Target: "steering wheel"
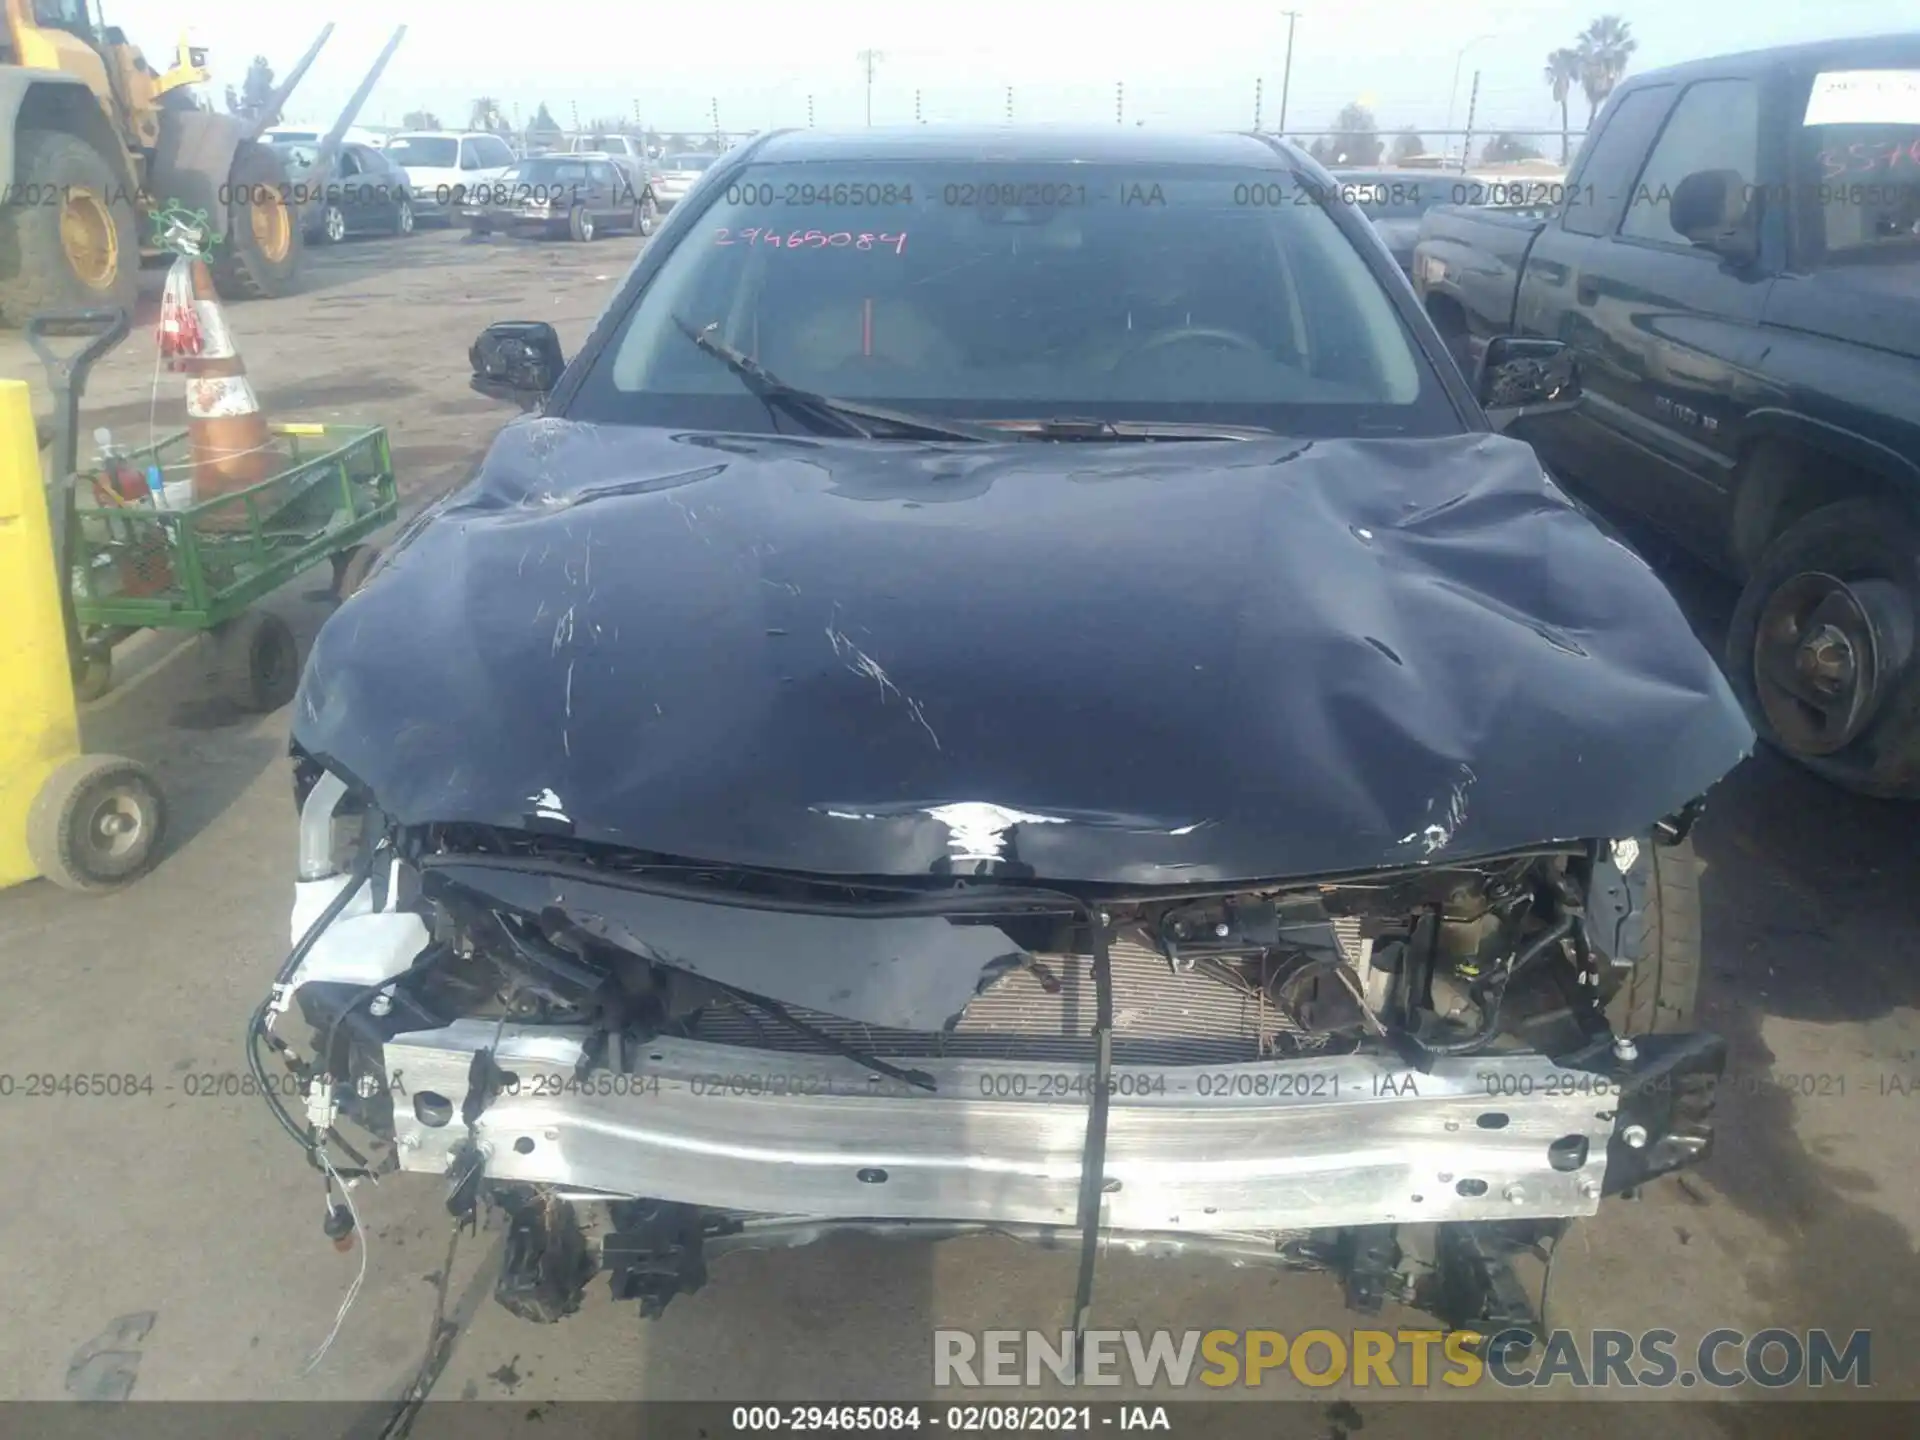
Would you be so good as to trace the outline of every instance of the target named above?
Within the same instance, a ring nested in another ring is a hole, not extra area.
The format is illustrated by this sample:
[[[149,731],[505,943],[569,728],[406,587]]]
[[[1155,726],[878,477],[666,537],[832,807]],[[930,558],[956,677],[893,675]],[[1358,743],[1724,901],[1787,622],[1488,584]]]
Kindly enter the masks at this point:
[[[1147,340],[1124,356],[1114,368],[1121,370],[1149,355],[1174,346],[1192,344],[1202,344],[1232,348],[1265,359],[1267,353],[1249,336],[1222,328],[1201,326],[1187,326],[1159,334]]]

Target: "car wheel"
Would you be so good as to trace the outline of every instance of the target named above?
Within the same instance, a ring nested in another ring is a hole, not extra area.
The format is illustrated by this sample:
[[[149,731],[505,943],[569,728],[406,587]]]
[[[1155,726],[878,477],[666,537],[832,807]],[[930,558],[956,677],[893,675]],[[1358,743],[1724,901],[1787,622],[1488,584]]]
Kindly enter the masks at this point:
[[[411,234],[415,228],[415,217],[410,201],[402,199],[397,207],[395,219],[395,234],[403,236]]]
[[[1730,624],[1727,657],[1730,678],[1761,737],[1807,768],[1848,790],[1884,798],[1920,798],[1920,664],[1916,664],[1916,626],[1920,624],[1920,526],[1908,512],[1884,500],[1856,499],[1820,508],[1794,523],[1770,544],[1753,567]]]
[[[1630,962],[1632,969],[1607,1006],[1607,1017],[1615,1033],[1626,1036],[1683,1032],[1691,1027],[1696,1007],[1702,948],[1702,926],[1699,887],[1700,863],[1689,839],[1668,845],[1645,835],[1632,842],[1617,842],[1612,855],[1629,890],[1639,902],[1615,933],[1597,933],[1591,938],[1617,962]]]
[[[570,239],[581,242],[588,242],[594,238],[595,228],[592,215],[584,205],[576,205],[570,213],[568,224]]]
[[[657,228],[658,218],[658,209],[653,197],[650,193],[642,197],[636,213],[635,228],[638,234],[644,238],[651,237]]]
[[[347,232],[347,225],[343,211],[337,205],[327,204],[323,210],[319,227],[320,236],[329,244],[338,243],[344,239]]]
[[[167,819],[164,797],[150,773],[140,763],[118,756],[95,754],[70,758],[48,777],[30,804],[26,832],[29,857],[38,873],[68,890],[99,892],[125,885],[149,870],[158,857]]]

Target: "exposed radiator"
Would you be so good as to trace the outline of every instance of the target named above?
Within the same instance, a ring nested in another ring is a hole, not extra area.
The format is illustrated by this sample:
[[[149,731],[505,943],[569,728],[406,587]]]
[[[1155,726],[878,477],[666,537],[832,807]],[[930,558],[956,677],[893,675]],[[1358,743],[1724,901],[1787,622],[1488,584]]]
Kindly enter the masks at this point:
[[[1198,1065],[1239,1062],[1316,1047],[1320,1040],[1303,1035],[1262,996],[1235,988],[1202,970],[1174,972],[1160,952],[1133,939],[1117,939],[1110,949],[1114,996],[1114,1059],[1121,1064]],[[1096,1003],[1089,956],[1039,955],[1035,957],[1060,984],[1059,993],[1049,995],[1037,974],[1027,969],[1009,972],[969,1003],[953,1031],[919,1032],[886,1029],[789,1006],[789,1012],[842,1042],[881,1057],[914,1058],[936,1056],[1091,1063]],[[820,1051],[826,1047],[742,1006],[720,1005],[704,1010],[693,1035],[705,1041],[773,1051]],[[1359,952],[1358,921],[1340,919],[1333,926],[1343,949],[1352,960]]]

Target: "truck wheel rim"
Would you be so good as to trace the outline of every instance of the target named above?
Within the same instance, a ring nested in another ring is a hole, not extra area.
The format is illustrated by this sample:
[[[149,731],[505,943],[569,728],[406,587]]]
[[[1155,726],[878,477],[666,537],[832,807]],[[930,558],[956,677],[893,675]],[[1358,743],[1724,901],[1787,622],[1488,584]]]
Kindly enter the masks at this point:
[[[292,229],[287,209],[280,196],[267,187],[256,187],[248,208],[250,232],[258,249],[269,261],[277,262],[285,258],[290,248]]]
[[[62,249],[72,272],[88,288],[98,290],[110,289],[117,272],[118,260],[118,237],[111,215],[102,199],[91,190],[77,187],[67,191],[63,197],[59,226]]]
[[[1761,708],[1781,743],[1800,754],[1830,755],[1847,746],[1866,729],[1912,641],[1913,610],[1901,588],[1886,580],[1866,579],[1849,583],[1822,572],[1803,572],[1785,581],[1770,594],[1760,615],[1754,653],[1754,677]]]
[[[119,861],[136,852],[142,843],[146,829],[143,798],[132,786],[120,784],[103,791],[95,800],[89,811],[81,837],[88,859],[97,866]]]

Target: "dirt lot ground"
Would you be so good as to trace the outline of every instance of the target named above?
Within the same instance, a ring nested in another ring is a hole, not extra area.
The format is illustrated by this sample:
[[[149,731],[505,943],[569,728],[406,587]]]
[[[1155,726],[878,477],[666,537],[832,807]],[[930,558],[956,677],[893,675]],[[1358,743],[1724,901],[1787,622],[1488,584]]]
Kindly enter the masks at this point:
[[[69,1374],[91,1347],[129,1352],[136,1398],[380,1400],[397,1394],[419,1362],[448,1231],[438,1186],[409,1178],[355,1191],[369,1240],[365,1284],[323,1362],[303,1376],[361,1263],[322,1238],[322,1189],[254,1099],[186,1094],[241,1069],[241,1026],[284,952],[294,830],[283,753],[287,716],[242,717],[205,698],[194,653],[151,643],[126,662],[134,680],[85,715],[90,745],[138,755],[158,771],[175,804],[171,855],[128,893],[82,901],[37,883],[0,895],[0,944],[10,988],[0,1019],[0,1071],[152,1076],[151,1095],[0,1100],[0,1270],[8,1279],[0,1340],[7,1397],[61,1399],[101,1368]],[[1763,755],[1722,786],[1702,827],[1708,967],[1704,1021],[1734,1041],[1717,1153],[1701,1171],[1573,1230],[1552,1275],[1550,1323],[1575,1329],[1671,1327],[1687,1341],[1715,1327],[1872,1329],[1874,1394],[1920,1398],[1920,1254],[1920,830],[1913,809],[1852,800]],[[463,1240],[450,1295],[463,1331],[436,1394],[527,1402],[621,1397],[873,1399],[927,1394],[934,1327],[1056,1329],[1067,1322],[1073,1258],[980,1239],[927,1248],[845,1243],[719,1261],[710,1285],[649,1325],[594,1287],[582,1314],[547,1329],[516,1322],[488,1299],[500,1233]],[[472,245],[444,232],[349,244],[316,257],[305,294],[229,310],[257,389],[272,417],[384,422],[411,504],[456,483],[512,412],[467,390],[466,345],[491,319],[546,318],[576,347],[638,244]],[[1099,1324],[1156,1328],[1350,1326],[1329,1279],[1113,1255],[1100,1268]],[[85,420],[138,440],[155,406],[162,426],[180,423],[180,382],[155,370],[150,332],[138,330],[94,378]],[[316,575],[272,601],[308,636],[325,616]],[[1372,1436],[1427,1429],[1353,1394]],[[1679,565],[1675,579],[1708,625],[1723,596]],[[1659,1433],[1722,1434],[1733,1421],[1671,1411]],[[0,374],[33,371],[17,336],[0,334]],[[116,1320],[153,1311],[151,1329],[109,1342]]]

